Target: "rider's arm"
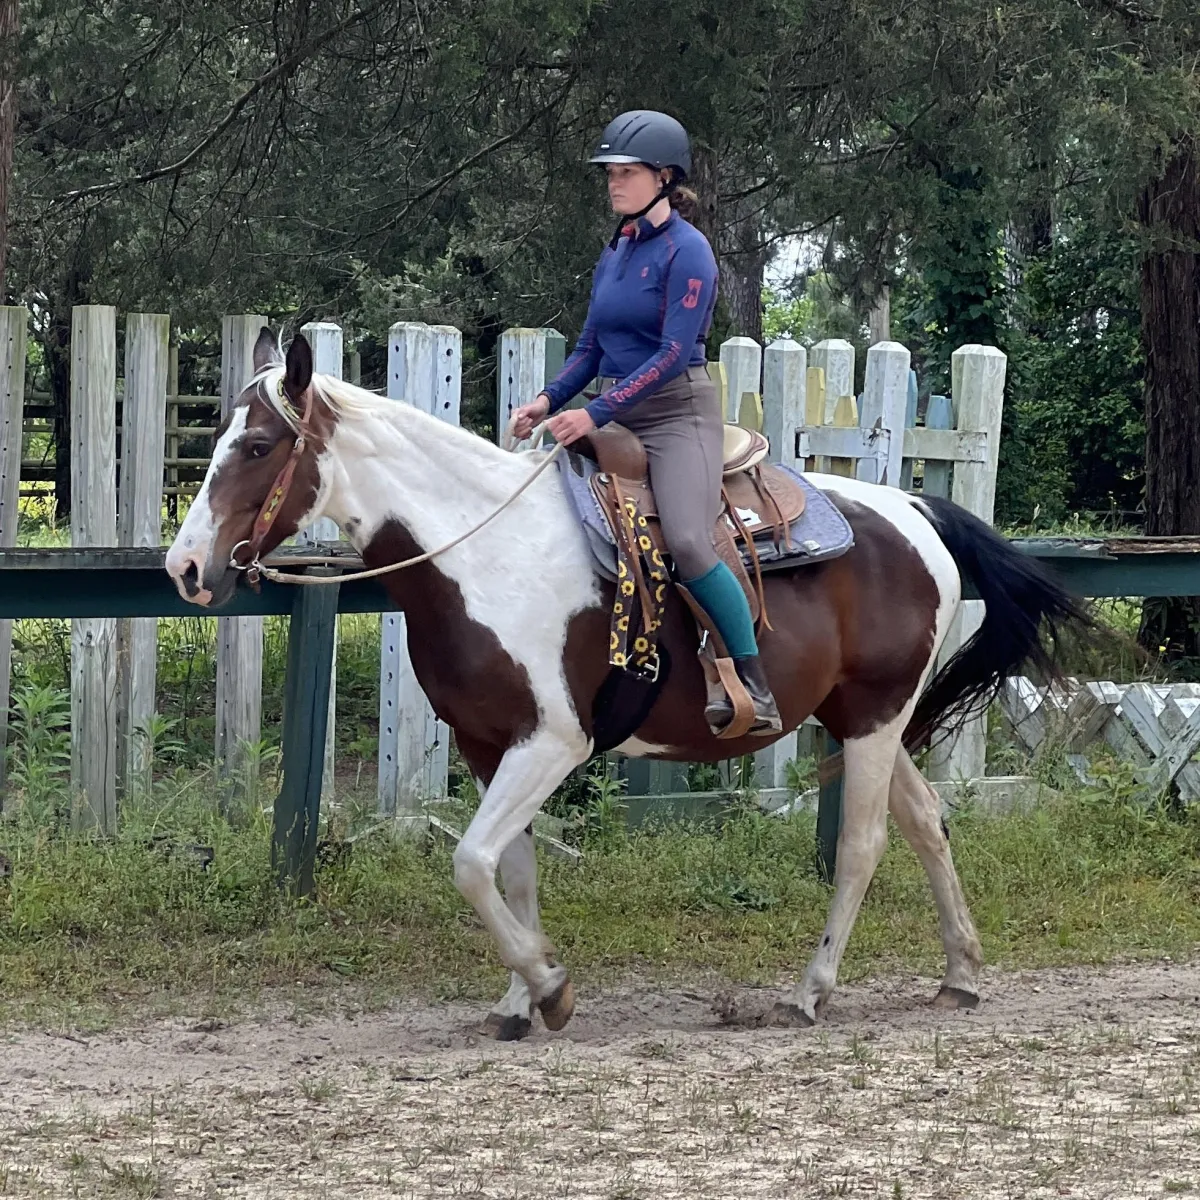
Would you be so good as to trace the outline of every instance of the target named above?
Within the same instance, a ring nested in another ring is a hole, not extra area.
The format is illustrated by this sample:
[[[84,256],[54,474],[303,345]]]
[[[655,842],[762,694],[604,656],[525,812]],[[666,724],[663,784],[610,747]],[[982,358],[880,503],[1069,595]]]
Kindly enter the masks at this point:
[[[685,371],[704,324],[711,316],[717,279],[714,259],[706,243],[696,239],[677,246],[670,261],[666,283],[665,311],[659,348],[654,354],[609,391],[587,404],[587,409],[597,427],[617,418]]]
[[[558,374],[542,391],[550,400],[549,413],[553,414],[577,395],[597,374],[603,355],[598,339],[593,314],[593,308],[597,286],[604,260],[603,255],[594,274],[587,318],[573,351]]]

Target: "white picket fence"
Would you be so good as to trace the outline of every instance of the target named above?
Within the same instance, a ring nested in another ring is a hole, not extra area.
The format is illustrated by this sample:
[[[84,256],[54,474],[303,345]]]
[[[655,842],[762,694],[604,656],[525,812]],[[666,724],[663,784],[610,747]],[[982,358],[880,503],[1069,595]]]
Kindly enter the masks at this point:
[[[869,349],[863,397],[853,394],[854,348],[845,341],[823,341],[809,350],[787,337],[763,348],[748,338],[732,338],[721,346],[719,367],[728,418],[755,425],[768,434],[776,459],[803,469],[807,464],[900,486],[920,477],[925,491],[947,495],[991,521],[1005,368],[1005,356],[992,347],[965,346],[954,355],[952,398],[931,397],[923,427],[916,424],[916,387],[905,347],[886,341]],[[72,321],[71,402],[73,493],[72,541],[79,546],[162,544],[162,497],[169,362],[169,317],[131,312],[125,316],[123,450],[120,496],[115,485],[117,311],[108,305],[76,307]],[[112,828],[119,790],[145,778],[130,732],[146,722],[154,711],[156,621],[74,620],[72,639],[72,784],[82,822]],[[383,615],[380,663],[378,805],[384,815],[414,816],[447,788],[449,738],[415,680],[405,645],[403,615]],[[261,738],[263,618],[219,618],[215,755],[226,773],[237,770],[245,747]],[[462,336],[454,327],[404,322],[389,330],[387,395],[457,424],[460,416]],[[15,542],[28,314],[23,307],[0,308],[0,546]],[[503,431],[514,407],[531,399],[564,362],[566,340],[553,329],[511,329],[502,334],[498,350],[496,430]],[[223,416],[252,373],[252,350],[265,317],[244,313],[223,318],[221,376]],[[938,779],[982,776],[984,730],[979,723],[943,751],[932,774]],[[342,374],[342,332],[335,323],[304,325],[320,371]],[[756,756],[760,785],[781,788],[797,746],[795,734]],[[7,711],[11,625],[0,622],[0,712]],[[979,617],[970,611],[950,638],[952,647],[969,635]],[[675,764],[657,768],[652,790],[670,790]],[[332,538],[334,529],[321,521],[299,539]],[[333,712],[326,758],[326,786],[332,789]]]
[[[1200,683],[1163,684],[1143,682],[1124,684],[1107,681],[1082,682],[1073,678],[1053,687],[1040,686],[1024,676],[1008,679],[1001,697],[1002,711],[1017,740],[1031,756],[1049,745],[1062,752],[1082,780],[1092,780],[1086,751],[1098,742],[1106,744],[1117,757],[1133,764],[1142,798],[1152,799],[1175,785],[1183,802],[1190,804],[1200,801],[1200,763],[1191,761],[1200,749]]]

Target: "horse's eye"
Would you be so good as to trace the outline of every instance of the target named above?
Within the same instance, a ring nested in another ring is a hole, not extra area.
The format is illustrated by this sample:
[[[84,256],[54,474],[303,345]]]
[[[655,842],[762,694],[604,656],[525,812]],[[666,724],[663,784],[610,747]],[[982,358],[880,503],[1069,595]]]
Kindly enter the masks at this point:
[[[250,443],[249,452],[252,457],[258,458],[262,458],[267,456],[271,448],[268,444],[261,442]]]

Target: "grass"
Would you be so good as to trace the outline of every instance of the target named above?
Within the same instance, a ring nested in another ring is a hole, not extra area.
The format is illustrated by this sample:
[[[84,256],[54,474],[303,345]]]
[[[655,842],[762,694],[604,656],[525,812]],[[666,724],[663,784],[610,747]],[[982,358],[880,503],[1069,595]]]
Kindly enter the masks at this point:
[[[122,835],[104,843],[18,817],[0,825],[0,847],[13,869],[0,884],[0,1001],[11,1019],[52,1011],[68,1019],[105,1020],[129,1000],[161,1004],[207,992],[216,1003],[282,985],[359,985],[373,996],[492,997],[504,988],[504,975],[487,934],[454,889],[448,849],[378,837],[357,842],[348,858],[321,870],[314,900],[292,904],[276,888],[270,860],[268,819],[259,808],[233,824],[215,813],[204,781],[180,782],[126,813]],[[800,969],[819,937],[831,894],[813,873],[814,818],[803,814],[784,820],[744,810],[717,829],[674,827],[631,833],[610,826],[587,837],[583,866],[542,860],[541,895],[545,928],[580,981],[609,981],[630,975],[669,977],[708,969],[740,982],[764,983]],[[1109,788],[1072,791],[1031,814],[992,818],[965,809],[951,818],[952,846],[989,963],[1020,967],[1192,953],[1200,940],[1200,815],[1134,807]],[[896,969],[938,972],[942,961],[935,916],[923,871],[908,848],[894,837],[862,909],[845,961],[844,979]],[[214,850],[212,865],[163,849],[165,832],[180,846],[198,841]]]

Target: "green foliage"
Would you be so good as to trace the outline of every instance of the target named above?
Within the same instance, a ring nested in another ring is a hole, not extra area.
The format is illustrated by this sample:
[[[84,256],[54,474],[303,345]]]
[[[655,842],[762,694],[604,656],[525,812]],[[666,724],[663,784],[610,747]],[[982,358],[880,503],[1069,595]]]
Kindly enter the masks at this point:
[[[265,816],[238,828],[216,814],[209,778],[161,784],[152,800],[129,809],[120,836],[107,842],[44,831],[20,820],[0,823],[0,848],[14,868],[0,895],[0,1001],[25,1007],[120,1006],[137,997],[194,995],[197,990],[233,998],[263,986],[360,981],[395,995],[493,995],[504,981],[489,938],[453,887],[449,849],[379,836],[356,841],[349,856],[321,867],[314,901],[291,905],[274,881]],[[810,814],[783,819],[742,807],[718,828],[667,825],[654,832],[611,830],[588,838],[581,866],[543,857],[540,890],[545,929],[579,980],[650,970],[670,975],[711,968],[738,980],[762,983],[796,971],[819,938],[831,894],[813,868],[814,823]],[[990,963],[1009,968],[1185,952],[1200,938],[1200,820],[1129,803],[1130,779],[1115,764],[1095,789],[1072,791],[1030,814],[991,818],[967,808],[949,818],[956,861]],[[922,867],[894,835],[861,911],[846,957],[843,979],[897,969],[936,972],[942,960],[935,913]],[[213,850],[209,866],[190,850],[196,845]]]
[[[1137,247],[1134,241],[1080,221],[1068,228],[1049,251],[1027,263],[1014,305],[1014,320],[1006,339],[1009,354],[1008,403],[1012,410],[1001,449],[1002,463],[997,508],[1006,520],[1060,521],[1070,512],[1088,511],[1127,523],[1141,506],[1145,432],[1141,400],[1142,370],[1137,283]]]

